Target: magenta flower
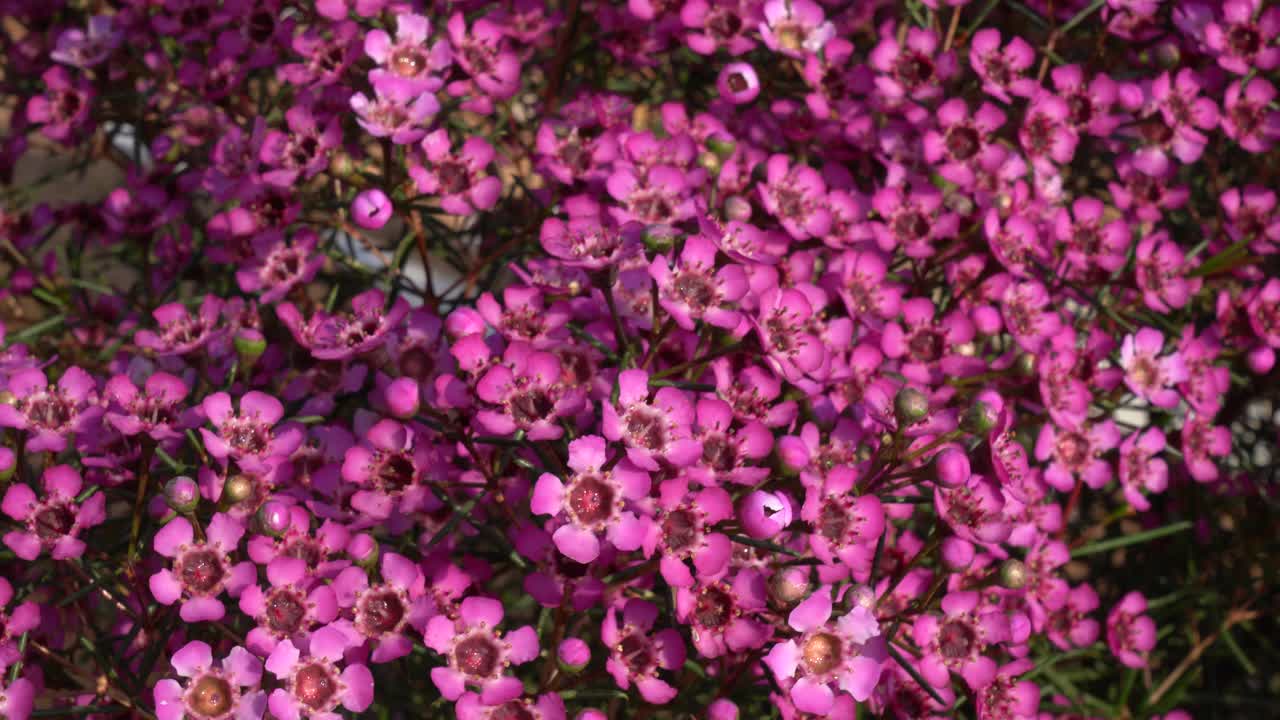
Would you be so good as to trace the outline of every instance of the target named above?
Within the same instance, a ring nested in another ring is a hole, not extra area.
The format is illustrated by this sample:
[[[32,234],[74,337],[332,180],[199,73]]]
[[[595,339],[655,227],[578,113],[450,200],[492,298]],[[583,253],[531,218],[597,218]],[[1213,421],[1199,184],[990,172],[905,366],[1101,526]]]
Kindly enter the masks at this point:
[[[320,237],[311,229],[302,229],[295,233],[291,240],[286,241],[282,234],[270,232],[260,235],[254,239],[254,258],[236,272],[237,283],[244,293],[257,293],[262,303],[276,303],[291,293],[295,287],[311,282],[324,262],[324,256],[315,252]]]
[[[986,28],[975,33],[970,43],[969,58],[971,67],[983,83],[983,92],[1007,104],[1012,102],[1012,96],[1031,97],[1039,86],[1035,81],[1022,76],[1035,62],[1035,54],[1033,48],[1019,36],[1012,36],[1006,46],[1001,47],[1001,34],[996,28]]]
[[[1007,501],[996,484],[981,475],[973,474],[962,482],[949,487],[936,487],[934,491],[934,503],[940,518],[960,537],[971,542],[984,543],[997,543],[1008,539],[1012,529],[1003,512]]]
[[[34,368],[19,370],[9,377],[7,390],[14,395],[13,404],[0,403],[0,426],[27,432],[25,447],[28,452],[60,452],[67,448],[69,436],[89,431],[97,425],[105,410],[92,403],[97,384],[90,375],[78,367],[73,366],[64,371],[56,385],[49,385],[44,371]]]
[[[346,450],[341,468],[341,478],[359,487],[349,500],[353,508],[377,520],[387,519],[398,510],[405,513],[422,510],[431,497],[430,490],[418,481],[431,467],[432,458],[428,444],[420,438],[414,428],[391,419],[383,419],[368,427],[359,443]]]
[[[1218,465],[1214,458],[1226,457],[1232,449],[1232,438],[1230,430],[1226,427],[1213,425],[1211,417],[1195,413],[1188,413],[1181,430],[1181,448],[1185,465],[1192,478],[1201,483],[1215,482],[1220,476]]]
[[[15,530],[5,533],[3,541],[18,557],[31,561],[46,550],[55,561],[80,557],[85,549],[85,542],[78,537],[82,531],[102,523],[106,518],[105,495],[99,491],[81,503],[78,499],[82,486],[81,476],[71,466],[59,465],[45,470],[41,478],[43,500],[25,484],[17,483],[10,485],[4,496],[2,507],[4,513],[24,526],[24,530]]]
[[[784,228],[794,239],[802,241],[814,237],[823,237],[831,228],[831,214],[825,203],[826,185],[821,176],[815,169],[802,165],[792,166],[787,155],[777,154],[770,157],[766,165],[766,184],[758,187],[759,197],[765,209],[777,218]]]
[[[596,214],[587,216],[571,217],[567,222],[555,217],[545,219],[540,230],[540,241],[543,249],[566,265],[591,270],[598,270],[612,266],[633,255],[638,249],[644,229],[640,223],[628,223],[620,227],[604,223]]]
[[[1164,344],[1164,337],[1159,331],[1152,328],[1141,328],[1134,334],[1126,335],[1120,353],[1120,363],[1125,371],[1125,383],[1134,394],[1156,406],[1167,409],[1177,406],[1180,395],[1174,387],[1188,378],[1187,368],[1181,356],[1177,351],[1161,356]]]
[[[1089,584],[1081,584],[1068,592],[1064,597],[1060,598],[1060,603],[1050,607],[1046,623],[1047,636],[1053,644],[1064,651],[1077,647],[1086,647],[1096,641],[1100,633],[1100,623],[1088,616],[1101,605],[1096,592]]]
[[[980,690],[995,680],[998,667],[994,660],[982,654],[990,646],[1007,642],[1011,639],[1009,618],[1001,611],[980,606],[981,595],[975,591],[949,592],[942,600],[943,616],[924,614],[917,619],[912,630],[913,638],[923,652],[919,668],[923,676],[936,687],[949,684],[949,672],[955,672],[961,675],[972,690]]]
[[[456,619],[443,615],[432,617],[425,627],[424,638],[426,645],[445,657],[447,665],[431,669],[431,679],[443,697],[451,701],[456,700],[470,687],[479,689],[483,703],[490,705],[499,705],[523,695],[523,684],[516,678],[506,674],[510,666],[524,664],[537,658],[539,651],[538,635],[533,627],[527,625],[505,633],[498,630],[505,613],[502,603],[489,598],[471,596],[462,600]]]
[[[927,131],[922,139],[922,147],[925,160],[938,165],[938,173],[948,180],[964,188],[972,187],[976,181],[976,176],[972,168],[990,142],[992,136],[1006,121],[1006,115],[992,104],[984,102],[971,117],[964,99],[954,98],[943,103],[937,110],[938,129]]]
[[[310,350],[312,355],[321,360],[344,360],[355,356],[373,352],[386,346],[390,331],[399,324],[409,310],[408,302],[401,296],[389,310],[385,309],[386,294],[374,287],[351,298],[351,313],[331,314],[317,310],[305,323],[299,310],[289,301],[276,306],[277,314],[299,344]]]
[[[171,605],[181,599],[180,617],[188,623],[219,620],[225,615],[225,607],[218,597],[225,590],[233,599],[254,581],[255,568],[252,562],[244,561],[233,565],[228,555],[237,548],[245,530],[239,522],[222,513],[215,513],[205,530],[206,540],[194,541],[194,529],[185,517],[178,517],[170,521],[156,533],[153,544],[155,552],[171,560],[170,567],[157,572],[149,578],[149,587],[154,598],[163,605]]]
[[[260,689],[262,661],[240,646],[236,646],[215,666],[210,645],[200,641],[190,641],[170,657],[171,666],[181,679],[166,678],[157,682],[153,691],[157,720],[231,720],[257,720],[262,718],[267,706],[266,694]]]
[[[1104,222],[1105,205],[1099,200],[1089,197],[1080,197],[1073,202],[1069,209],[1065,207],[1059,209],[1053,220],[1054,233],[1058,241],[1066,246],[1066,257],[1076,277],[1086,279],[1106,277],[1124,266],[1131,243],[1131,230],[1121,218]]]
[[[275,397],[256,391],[249,391],[239,399],[238,412],[233,408],[231,396],[222,391],[208,396],[200,403],[206,416],[215,427],[216,433],[201,427],[201,434],[206,448],[210,454],[225,465],[231,460],[250,472],[266,470],[284,460],[300,446],[304,438],[300,427],[287,423],[276,428],[284,413],[283,405]]]
[[[678,631],[670,628],[651,632],[658,617],[658,607],[641,599],[628,599],[622,609],[620,624],[617,605],[610,605],[601,627],[601,639],[611,652],[605,666],[618,686],[626,691],[634,683],[646,702],[659,705],[668,703],[677,696],[677,689],[659,676],[661,670],[673,671],[683,667],[686,657],[686,649]]]
[[[887,186],[876,192],[872,199],[872,207],[883,219],[870,225],[879,248],[889,254],[899,247],[903,248],[908,257],[915,258],[929,257],[935,253],[934,243],[938,240],[954,236],[959,226],[959,218],[954,213],[942,212],[942,194],[932,187],[912,185],[908,192],[899,187]]]
[[[703,320],[716,327],[732,330],[741,320],[741,315],[733,307],[748,291],[748,283],[745,271],[740,265],[729,263],[717,267],[716,259],[717,249],[715,244],[699,234],[687,238],[678,260],[673,268],[663,256],[654,257],[648,272],[658,286],[660,304],[682,328],[693,331],[696,321]]]
[[[281,641],[265,662],[265,668],[284,685],[273,690],[268,699],[270,714],[279,720],[297,720],[304,717],[324,720],[335,716],[338,705],[353,713],[364,712],[373,701],[375,683],[369,670],[364,664],[348,663],[339,670],[339,666],[349,645],[343,634],[330,625],[313,632],[305,657],[290,640]]]
[[[225,329],[219,321],[224,305],[222,300],[213,295],[205,295],[196,314],[192,315],[184,304],[175,302],[160,306],[151,313],[158,326],[158,332],[145,329],[139,330],[133,338],[136,343],[160,356],[185,355],[201,349],[211,341],[225,334]]]
[[[1076,131],[1100,137],[1108,137],[1121,123],[1124,117],[1111,112],[1119,98],[1119,85],[1105,73],[1099,73],[1086,82],[1084,69],[1078,64],[1055,67],[1050,74],[1055,88],[1066,103],[1069,111],[1067,120]]]
[[[611,544],[621,550],[628,551],[639,549],[649,531],[650,519],[644,516],[639,517],[628,507],[629,503],[648,496],[650,485],[649,475],[624,459],[609,470],[601,470],[607,465],[606,444],[604,438],[592,435],[578,438],[569,443],[569,467],[575,473],[564,481],[547,472],[540,476],[531,494],[530,507],[535,515],[551,515],[558,526],[552,534],[554,543],[563,555],[583,564],[592,563],[600,554],[600,536],[606,536]]]
[[[441,129],[430,133],[422,140],[422,147],[426,154],[426,165],[411,165],[409,172],[420,193],[439,196],[441,207],[447,212],[457,215],[468,215],[493,208],[502,192],[502,181],[498,178],[484,173],[494,156],[494,149],[487,141],[477,136],[468,137],[457,154],[453,152],[447,132]]]
[[[761,38],[769,49],[794,58],[802,58],[807,53],[818,53],[835,34],[835,27],[829,22],[825,22],[822,7],[811,0],[766,0],[762,9],[764,20],[758,27]]]
[[[731,585],[722,581],[703,584],[697,588],[676,588],[675,605],[677,618],[690,624],[693,645],[703,657],[712,658],[761,647],[771,635],[771,629],[754,614],[766,609],[767,601],[764,584],[758,572],[741,571],[735,575]]]
[[[440,109],[439,104],[434,95],[418,91],[410,84],[403,84],[389,78],[373,80],[374,95],[372,99],[362,93],[355,93],[350,100],[350,107],[358,116],[357,121],[364,130],[374,137],[387,138],[397,145],[407,145],[419,142],[426,134],[426,129]]]
[[[1277,93],[1275,88],[1266,78],[1254,78],[1255,82],[1251,80],[1246,88],[1240,80],[1229,85],[1224,97],[1224,109],[1220,120],[1224,133],[1242,148],[1252,153],[1264,153],[1271,149],[1280,136],[1280,113],[1273,108]]]
[[[1106,625],[1106,634],[1108,647],[1121,663],[1127,667],[1140,669],[1147,666],[1147,655],[1156,644],[1156,623],[1146,614],[1147,602],[1143,595],[1135,591],[1127,594],[1108,614]]]
[[[940,40],[936,32],[911,26],[906,32],[905,45],[899,43],[892,31],[881,34],[879,42],[871,51],[868,58],[870,66],[878,72],[874,81],[877,89],[887,100],[897,103],[907,97],[919,101],[931,100],[941,93],[941,84],[953,75],[956,68],[954,54],[950,52],[938,54]]]
[[[567,720],[564,701],[558,693],[549,691],[532,700],[528,698],[519,698],[495,705],[485,704],[482,697],[474,693],[465,693],[458,699],[454,709],[458,720],[506,720],[507,718],[539,720]],[[581,720],[582,716],[580,713],[574,720]],[[1174,717],[1167,720],[1179,720]]]
[[[718,398],[704,395],[696,403],[696,423],[692,437],[702,445],[702,454],[695,466],[685,469],[690,477],[703,485],[714,486],[729,483],[755,486],[769,474],[768,468],[754,465],[752,461],[762,461],[768,456],[773,446],[773,436],[761,421],[748,420],[736,425],[732,405]]]
[[[697,572],[697,578],[705,581],[719,578],[726,569],[732,550],[731,540],[723,533],[715,531],[717,525],[734,516],[732,498],[723,488],[708,487],[694,493],[687,493],[688,482],[682,479],[674,479],[663,484],[659,503],[661,510],[644,541],[643,549],[645,557],[652,557],[655,552],[660,553],[659,569],[664,579],[673,587],[691,587],[696,581],[689,563]]]
[[[829,359],[823,343],[811,330],[813,317],[825,304],[824,292],[812,286],[802,288],[772,288],[760,297],[759,315],[752,321],[771,366],[791,383],[820,370]],[[820,300],[816,304],[810,300]]]
[[[504,100],[513,96],[519,88],[521,66],[519,58],[508,46],[502,27],[486,18],[477,19],[468,31],[466,19],[461,12],[454,12],[447,23],[449,40],[453,49],[453,59],[471,80],[451,82],[446,88],[453,97],[470,97],[463,108],[482,114],[492,113],[492,99]],[[476,93],[471,87],[473,83],[480,92]]]
[[[702,446],[690,436],[695,413],[693,405],[684,391],[671,387],[661,387],[649,400],[649,374],[643,370],[631,369],[619,373],[618,380],[619,393],[617,405],[610,403],[603,404],[602,433],[612,442],[621,441],[626,447],[627,457],[641,469],[653,471],[660,468],[658,461],[662,460],[678,467],[685,467],[695,462],[702,452]]]
[[[1058,332],[1063,323],[1057,311],[1049,306],[1051,302],[1049,293],[1043,284],[1034,280],[1010,285],[1002,296],[1002,313],[1006,327],[1021,347],[1028,352],[1037,352],[1047,339]]]
[[[691,50],[701,55],[713,55],[718,48],[724,47],[731,56],[740,56],[756,46],[750,31],[760,20],[758,8],[752,3],[741,0],[688,0],[681,6],[680,19],[684,26],[690,29],[685,36],[685,42]]]
[[[1051,168],[1051,163],[1066,164],[1072,160],[1079,140],[1077,131],[1070,122],[1071,116],[1070,107],[1066,101],[1055,95],[1043,94],[1032,100],[1018,135],[1020,145],[1029,158],[1040,167]]]
[[[364,229],[377,230],[385,226],[394,214],[394,208],[390,199],[381,189],[373,188],[364,191],[357,195],[351,204],[351,215],[356,224]]]
[[[998,718],[1010,720],[1029,720],[1039,717],[1041,690],[1037,684],[1029,680],[1018,680],[1017,677],[1032,669],[1034,664],[1031,660],[1024,658],[999,667],[995,679],[977,694],[977,706],[979,716],[985,718]]]
[[[874,615],[863,605],[857,604],[846,614],[832,621],[832,588],[824,585],[794,608],[788,616],[788,624],[799,636],[774,645],[763,660],[799,711],[827,716],[834,706],[837,694],[832,685],[861,703],[869,698],[879,682],[882,669],[888,657],[887,646]]]
[[[164,372],[155,372],[149,376],[140,391],[126,375],[116,375],[107,382],[103,396],[113,403],[113,409],[106,411],[105,420],[124,435],[148,434],[155,442],[179,437],[185,429],[197,426],[202,422],[196,413],[182,406],[189,392],[187,385],[179,378]]]
[[[844,563],[856,577],[866,581],[876,545],[884,531],[885,517],[881,502],[873,495],[855,496],[853,487],[857,474],[851,467],[834,467],[820,485],[808,483],[800,516],[813,528],[808,537],[809,546],[816,558],[829,565]]]
[[[690,184],[684,171],[670,165],[658,165],[641,174],[641,168],[618,163],[605,182],[609,195],[621,205],[610,208],[609,212],[618,224],[635,221],[649,225],[672,224],[693,217],[695,210],[694,202],[689,196]]]
[[[62,143],[70,143],[91,128],[93,122],[90,113],[95,95],[92,83],[83,75],[74,76],[63,66],[52,66],[43,72],[40,85],[44,90],[44,94],[31,97],[27,103],[25,117],[28,122],[42,126],[41,131],[47,138]]]
[[[1166,441],[1164,433],[1158,428],[1153,427],[1141,432],[1133,432],[1120,446],[1119,477],[1126,500],[1138,511],[1147,511],[1151,504],[1146,500],[1145,493],[1159,494],[1166,489],[1168,482],[1168,470],[1166,462],[1158,456],[1166,449]]]
[[[363,47],[366,54],[379,65],[369,72],[369,79],[373,85],[386,84],[396,88],[396,95],[406,97],[410,94],[435,101],[431,94],[443,84],[441,79],[431,74],[446,69],[452,59],[452,50],[447,41],[441,39],[427,48],[431,32],[431,24],[429,18],[413,13],[397,14],[395,40],[383,29],[372,29],[365,37]]]
[[[500,408],[477,410],[476,423],[489,433],[505,436],[522,430],[530,440],[552,440],[563,436],[563,429],[559,424],[560,418],[570,417],[581,409],[584,399],[582,391],[562,383],[562,365],[557,356],[549,352],[534,350],[524,343],[515,342],[506,349],[502,363],[494,364],[476,384],[476,394],[483,400]]]
[[[259,152],[260,160],[267,165],[281,168],[296,173],[304,179],[314,177],[328,166],[330,153],[340,145],[342,137],[340,122],[336,115],[325,122],[318,116],[318,108],[296,105],[286,112],[285,117],[289,132],[268,131]]]
[[[1164,313],[1184,307],[1202,284],[1201,278],[1188,278],[1189,267],[1182,249],[1170,240],[1166,232],[1160,231],[1147,236],[1138,243],[1136,250],[1135,270],[1138,286],[1142,290],[1144,302],[1151,309]]]
[[[351,612],[352,620],[339,620],[337,626],[359,641],[371,643],[374,647],[369,659],[376,664],[390,662],[408,654],[414,645],[405,633],[411,628],[419,632],[424,631],[429,615],[435,614],[432,602],[425,594],[425,580],[421,569],[409,559],[392,551],[380,555],[381,583],[371,584],[363,568],[354,566],[344,569],[334,580],[331,586],[341,607]]]
[[[256,654],[266,658],[281,641],[306,638],[319,626],[332,622],[337,616],[339,610],[333,588],[329,585],[316,583],[305,560],[295,557],[278,556],[267,563],[266,572],[269,585],[265,591],[260,585],[250,584],[240,594],[238,607],[258,624],[246,635],[246,646]]]
[[[37,628],[40,623],[40,606],[32,600],[25,601],[12,608],[8,608],[14,596],[13,587],[7,579],[0,578],[0,668],[9,668],[23,656],[17,645],[22,635]],[[0,714],[4,711],[0,707]],[[0,689],[0,694],[5,693]]]
[[[1114,422],[1108,419],[1101,422],[1081,424],[1077,426],[1058,427],[1053,423],[1045,423],[1038,436],[1035,447],[1035,458],[1042,462],[1051,461],[1044,475],[1045,481],[1052,487],[1062,492],[1070,492],[1074,487],[1076,479],[1080,479],[1092,489],[1102,489],[1112,477],[1112,466],[1101,455],[1119,444],[1120,434]]]
[[[49,53],[50,59],[68,65],[85,69],[101,64],[122,44],[124,31],[115,27],[111,15],[95,15],[89,18],[86,29],[70,28],[62,31],[58,36],[53,50]]]
[[[1260,0],[1225,0],[1221,6],[1222,20],[1209,22],[1204,28],[1204,42],[1215,53],[1217,62],[1223,69],[1238,75],[1247,75],[1252,70],[1266,72],[1280,65],[1280,48],[1274,44],[1280,32],[1280,10],[1274,7],[1264,8]]]

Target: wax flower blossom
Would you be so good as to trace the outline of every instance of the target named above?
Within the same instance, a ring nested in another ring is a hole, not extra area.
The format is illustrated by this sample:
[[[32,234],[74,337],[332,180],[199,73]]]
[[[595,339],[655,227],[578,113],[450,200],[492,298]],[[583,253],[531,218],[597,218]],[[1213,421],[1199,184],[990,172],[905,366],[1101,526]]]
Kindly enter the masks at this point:
[[[239,522],[222,513],[215,513],[204,532],[205,539],[196,541],[192,524],[186,518],[178,517],[170,521],[154,536],[154,549],[160,555],[170,559],[170,567],[160,570],[150,577],[149,586],[153,597],[163,605],[171,605],[182,599],[180,615],[185,622],[217,621],[224,617],[226,609],[219,597],[224,590],[234,598],[253,581],[255,571],[253,563],[247,561],[232,565],[229,555],[237,548],[245,530]]]
[[[488,598],[473,596],[462,599],[456,620],[444,615],[433,616],[426,626],[424,640],[427,646],[444,656],[448,664],[431,670],[431,680],[443,696],[450,700],[458,699],[468,686],[478,688],[484,704],[497,705],[512,700],[523,693],[523,685],[518,679],[506,674],[509,667],[529,662],[537,657],[539,649],[538,635],[532,626],[524,626],[502,634],[497,629],[505,617],[501,602]]]
[[[263,661],[239,646],[233,647],[223,660],[215,665],[211,647],[203,641],[191,641],[175,652],[170,659],[173,669],[181,679],[164,678],[155,685],[154,697],[157,719],[162,720],[223,720],[229,718],[240,720],[254,720],[263,717],[267,704],[267,696],[260,688]]]
[[[832,711],[837,693],[846,693],[861,702],[868,698],[878,683],[884,663],[888,658],[887,645],[881,634],[879,624],[870,610],[859,604],[833,621],[832,588],[825,586],[818,589],[788,614],[788,624],[798,637],[775,644],[763,660],[799,711],[825,716]]]
[[[289,639],[279,643],[266,660],[265,667],[282,686],[271,691],[266,702],[271,715],[282,720],[293,720],[304,717],[321,719],[334,717],[339,705],[354,713],[363,712],[372,702],[374,685],[371,673],[364,664],[347,663],[339,669],[347,643],[343,632],[326,625],[311,636],[308,652],[304,655]]]
[[[671,702],[677,695],[677,689],[659,676],[660,670],[672,671],[682,667],[686,658],[686,649],[678,631],[668,628],[653,632],[653,628],[658,616],[658,608],[646,600],[630,599],[620,608],[610,605],[601,628],[601,638],[611,652],[605,666],[619,687],[625,689],[634,684],[646,702],[660,705]]]
[[[2,540],[16,555],[26,560],[33,560],[46,550],[54,560],[65,560],[80,557],[84,552],[87,544],[78,536],[86,530],[102,523],[106,518],[106,496],[100,491],[81,501],[82,477],[71,466],[59,465],[45,470],[41,478],[43,499],[26,485],[21,483],[10,485],[3,498],[2,508],[4,513],[22,525],[24,529],[6,532]]]
[[[67,368],[55,385],[50,385],[44,370],[29,368],[14,373],[9,379],[6,391],[11,397],[11,401],[0,403],[0,426],[27,432],[25,447],[28,452],[60,452],[66,448],[70,437],[93,427],[103,415],[103,409],[92,402],[96,392],[96,383],[90,375],[78,367]]]
[[[1158,407],[1169,408],[1176,406],[1179,401],[1179,395],[1173,386],[1186,380],[1189,374],[1182,356],[1177,352],[1161,356],[1164,346],[1164,337],[1159,331],[1151,328],[1142,328],[1136,333],[1125,337],[1120,353],[1120,362],[1125,372],[1125,384],[1137,395]]]

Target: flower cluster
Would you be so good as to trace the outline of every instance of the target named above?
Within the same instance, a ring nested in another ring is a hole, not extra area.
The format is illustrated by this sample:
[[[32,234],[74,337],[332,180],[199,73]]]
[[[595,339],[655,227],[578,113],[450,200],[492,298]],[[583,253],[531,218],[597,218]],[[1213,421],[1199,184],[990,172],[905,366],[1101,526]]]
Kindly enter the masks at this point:
[[[132,0],[98,4],[4,0],[7,125],[0,154],[0,473],[5,521],[0,572],[0,714],[212,720],[331,720],[344,712],[491,720],[596,720],[621,717],[943,718],[1176,717],[1217,637],[1253,672],[1230,627],[1267,621],[1257,605],[1274,579],[1239,528],[1275,504],[1280,318],[1280,227],[1273,148],[1280,139],[1280,11],[1253,0],[883,3],[816,0],[442,1]],[[31,161],[53,156],[112,176],[101,197],[68,201],[28,178]],[[1204,625],[1169,634],[1166,622]]]

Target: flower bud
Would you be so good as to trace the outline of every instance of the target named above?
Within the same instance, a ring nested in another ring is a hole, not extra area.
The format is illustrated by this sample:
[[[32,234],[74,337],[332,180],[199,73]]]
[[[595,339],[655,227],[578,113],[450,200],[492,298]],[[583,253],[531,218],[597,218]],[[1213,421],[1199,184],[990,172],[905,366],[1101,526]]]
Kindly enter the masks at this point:
[[[645,248],[651,252],[659,253],[668,251],[674,246],[675,238],[671,228],[660,226],[648,227],[643,236],[643,241]]]
[[[851,587],[845,592],[841,600],[840,606],[846,614],[855,608],[860,606],[869,610],[873,610],[876,604],[876,598],[874,590],[868,586],[863,584],[859,584]]]
[[[166,503],[176,512],[184,514],[193,512],[199,504],[200,496],[199,488],[195,480],[187,476],[178,476],[169,480],[164,487],[164,495]]]
[[[974,402],[961,417],[960,426],[963,430],[974,435],[986,435],[994,428],[997,420],[996,412],[988,403],[979,400]]]
[[[0,405],[7,405],[12,406],[16,405],[17,399],[15,394],[8,390],[0,390]]]
[[[798,566],[782,568],[769,577],[768,588],[769,598],[777,607],[788,608],[806,597],[810,589],[809,569]]]
[[[929,413],[929,398],[922,392],[912,387],[904,387],[895,395],[894,408],[895,416],[900,425],[908,425],[924,419]]]
[[[384,391],[384,397],[387,407],[394,416],[402,419],[411,418],[416,415],[420,407],[419,386],[417,381],[411,378],[399,377],[388,384]]]
[[[346,550],[348,555],[359,565],[367,569],[371,569],[376,566],[379,558],[379,546],[375,539],[367,533],[361,533],[351,538]]]
[[[1015,366],[1018,373],[1025,377],[1033,377],[1037,374],[1038,360],[1036,355],[1032,353],[1024,353],[1018,356]]]
[[[734,195],[727,197],[724,201],[724,208],[725,216],[728,220],[733,221],[745,222],[750,219],[752,212],[751,203],[744,198],[738,195]]]
[[[241,370],[246,371],[251,369],[266,350],[267,342],[261,332],[252,328],[241,328],[234,337],[233,343]]]
[[[244,501],[248,499],[253,495],[254,489],[254,484],[251,478],[242,474],[238,474],[227,479],[223,489],[222,498],[229,504],[236,504]]]
[[[603,712],[594,708],[589,708],[581,711],[575,716],[574,720],[608,720],[608,716]]]
[[[998,571],[998,581],[1001,586],[1007,589],[1015,590],[1023,588],[1027,581],[1027,568],[1025,563],[1015,558],[1009,558],[1002,563]]]
[[[394,209],[390,198],[380,189],[374,188],[362,192],[353,200],[351,208],[352,217],[356,224],[365,229],[376,230],[382,228],[392,216]]]
[[[560,668],[567,673],[578,673],[590,663],[591,653],[589,645],[579,638],[572,637],[564,640],[558,645],[557,656]]]
[[[736,143],[731,139],[719,137],[709,137],[706,141],[707,148],[722,159],[728,158],[736,150]]]
[[[703,152],[698,157],[699,166],[708,171],[713,177],[718,176],[722,167],[722,162],[718,156],[710,152]]]
[[[269,500],[259,508],[257,515],[257,524],[263,533],[275,537],[280,537],[288,530],[291,524],[290,505],[278,500]]]
[[[776,535],[792,523],[794,515],[794,504],[785,494],[756,490],[741,500],[739,517],[746,532],[751,537],[757,539],[766,539]]]
[[[709,720],[739,720],[739,709],[737,705],[728,699],[720,698],[709,704],[707,711],[707,716]]]
[[[951,446],[945,448],[935,456],[935,463],[937,480],[944,485],[952,487],[964,484],[969,478],[971,474],[971,465],[965,452],[957,447]]]
[[[330,174],[340,178],[347,178],[355,175],[356,171],[356,166],[351,156],[347,153],[340,150],[333,152],[330,158],[329,167]]]

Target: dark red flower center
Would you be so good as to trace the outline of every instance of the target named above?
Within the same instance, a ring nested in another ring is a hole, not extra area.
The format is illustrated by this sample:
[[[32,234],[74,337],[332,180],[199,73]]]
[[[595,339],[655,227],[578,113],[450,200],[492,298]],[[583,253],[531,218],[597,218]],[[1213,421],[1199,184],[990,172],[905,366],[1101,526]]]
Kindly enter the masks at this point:
[[[546,391],[541,389],[532,389],[512,395],[509,402],[511,415],[517,424],[527,426],[539,421],[549,419],[552,415],[555,405]]]
[[[613,514],[616,496],[614,488],[597,476],[588,475],[578,479],[569,493],[569,507],[580,522],[586,524],[593,524],[605,521]]]
[[[734,469],[737,463],[737,450],[735,445],[731,443],[725,435],[717,433],[706,436],[703,441],[703,449],[702,460],[709,467],[719,472],[728,472]]]
[[[938,644],[940,654],[945,658],[951,660],[966,658],[970,656],[977,642],[977,635],[974,629],[966,622],[959,620],[946,620],[940,627],[938,633]]]
[[[264,613],[267,625],[273,631],[284,636],[293,635],[299,631],[307,611],[302,597],[297,591],[289,588],[278,588],[273,590],[266,600]]]
[[[728,623],[734,608],[734,597],[719,586],[711,586],[704,589],[698,597],[695,605],[694,618],[699,625],[709,628],[720,628]]]
[[[222,557],[217,551],[205,548],[197,548],[186,552],[178,561],[177,573],[183,585],[193,595],[207,594],[219,587],[226,574]]]
[[[384,453],[375,467],[374,474],[375,482],[379,488],[388,493],[399,493],[414,482],[416,474],[416,469],[411,458],[407,452],[400,451],[392,453]]]
[[[416,77],[426,66],[426,59],[419,48],[406,47],[395,50],[389,59],[389,65],[396,74],[407,78]]]
[[[666,444],[665,424],[662,416],[659,412],[644,408],[634,408],[626,414],[625,425],[626,431],[633,444],[651,450],[661,450]]]
[[[955,160],[963,162],[973,157],[981,147],[981,138],[976,129],[962,125],[952,127],[948,130],[945,139],[947,150]]]
[[[33,517],[33,524],[36,535],[43,540],[55,540],[68,534],[74,526],[76,515],[69,503],[58,503],[49,505],[36,511]]]
[[[479,677],[489,677],[497,670],[501,654],[500,649],[492,638],[484,635],[475,635],[461,641],[455,646],[454,653],[456,663],[460,671],[466,674]]]
[[[649,640],[638,633],[631,633],[619,643],[619,652],[623,661],[632,673],[638,675],[646,674],[654,668],[656,658],[653,647]]]
[[[664,539],[667,546],[672,552],[679,552],[690,548],[698,538],[699,532],[699,523],[695,514],[691,511],[683,509],[676,509],[666,514],[662,521],[662,530]]]
[[[305,666],[296,672],[294,684],[294,694],[304,705],[317,710],[326,707],[338,691],[338,682],[328,667],[319,663],[313,663]]]
[[[363,632],[370,636],[376,636],[395,631],[407,614],[405,603],[397,592],[389,589],[366,594],[361,603],[357,623]]]

